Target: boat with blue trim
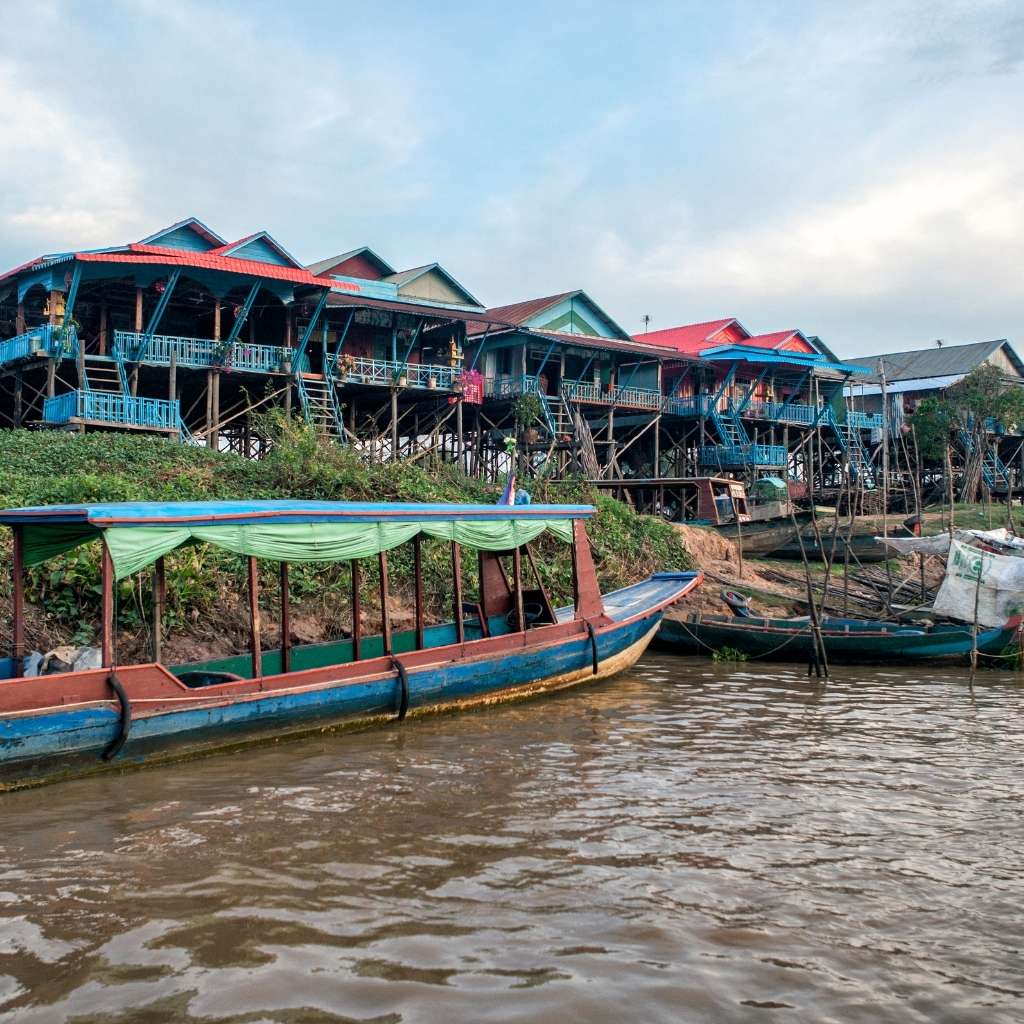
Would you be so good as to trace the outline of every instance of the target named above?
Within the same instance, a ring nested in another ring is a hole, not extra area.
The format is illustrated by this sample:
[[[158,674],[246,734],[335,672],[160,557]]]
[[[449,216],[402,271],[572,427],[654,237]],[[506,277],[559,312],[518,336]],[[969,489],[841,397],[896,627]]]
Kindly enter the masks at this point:
[[[664,572],[610,594],[601,595],[585,525],[596,511],[588,505],[442,505],[255,501],[241,502],[86,504],[14,509],[0,512],[0,523],[13,531],[13,644],[10,658],[0,659],[0,788],[13,788],[114,767],[177,758],[266,737],[334,727],[403,720],[410,715],[529,696],[608,677],[634,664],[654,637],[666,609],[702,583],[700,572]],[[236,657],[182,665],[163,664],[163,611],[166,600],[165,558],[184,545],[201,543],[227,550],[247,558],[250,652]],[[101,667],[41,676],[25,677],[25,569],[90,542],[101,544]],[[293,646],[290,628],[289,565],[296,562],[347,562],[351,569],[351,629],[347,637],[326,643]],[[152,572],[152,659],[139,665],[117,663],[114,589],[118,581],[144,571]],[[528,544],[544,533],[572,546],[574,602],[570,607],[554,609]],[[452,576],[452,618],[446,623],[427,625],[423,597],[423,543],[432,540],[449,546]],[[415,628],[394,632],[390,622],[388,552],[411,543],[415,568]],[[258,559],[279,565],[281,636],[277,649],[262,649]],[[374,635],[362,635],[362,564],[375,559],[382,630]],[[468,601],[463,584],[463,547],[477,551],[476,591]]]

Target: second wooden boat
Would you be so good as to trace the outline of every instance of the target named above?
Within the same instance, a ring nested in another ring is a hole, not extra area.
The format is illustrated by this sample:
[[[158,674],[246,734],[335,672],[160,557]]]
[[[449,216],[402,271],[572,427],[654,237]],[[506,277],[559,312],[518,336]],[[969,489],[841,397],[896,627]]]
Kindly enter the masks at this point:
[[[784,619],[712,615],[664,619],[654,642],[656,646],[682,654],[707,655],[720,651],[737,651],[749,658],[807,663],[813,658],[813,639],[808,618]],[[884,663],[901,660],[963,659],[969,655],[972,647],[971,626],[936,624],[927,628],[916,628],[894,623],[836,618],[824,618],[821,628],[829,663],[861,664]],[[1000,627],[979,632],[977,640],[978,651],[983,656],[996,657],[1020,640],[1022,617],[1016,616]]]

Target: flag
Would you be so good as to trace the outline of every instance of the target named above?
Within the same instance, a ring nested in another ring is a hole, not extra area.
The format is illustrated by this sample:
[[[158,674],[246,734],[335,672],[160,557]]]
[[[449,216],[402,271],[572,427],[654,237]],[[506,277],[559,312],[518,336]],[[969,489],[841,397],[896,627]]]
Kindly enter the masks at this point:
[[[516,476],[514,472],[509,474],[506,484],[498,504],[509,505],[515,504],[516,498]]]

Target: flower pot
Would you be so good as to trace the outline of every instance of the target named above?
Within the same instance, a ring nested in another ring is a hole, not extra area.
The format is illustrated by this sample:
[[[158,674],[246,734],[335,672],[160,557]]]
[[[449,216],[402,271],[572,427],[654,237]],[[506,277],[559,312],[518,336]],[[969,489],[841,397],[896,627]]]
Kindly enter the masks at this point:
[[[403,387],[403,388],[407,386],[407,378],[404,374],[398,377],[397,382],[398,387]]]
[[[427,385],[426,385],[428,389],[436,389],[437,385],[437,381],[436,377],[430,376],[427,381]]]

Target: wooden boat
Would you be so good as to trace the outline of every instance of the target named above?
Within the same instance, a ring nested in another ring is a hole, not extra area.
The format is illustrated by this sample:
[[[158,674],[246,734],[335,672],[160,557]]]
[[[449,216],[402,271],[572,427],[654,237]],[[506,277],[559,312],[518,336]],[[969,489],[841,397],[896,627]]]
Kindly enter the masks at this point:
[[[656,646],[676,653],[705,655],[725,649],[738,650],[750,658],[808,663],[814,654],[810,624],[807,618],[785,619],[719,616],[683,618],[665,618],[655,640]],[[861,664],[886,663],[898,659],[926,660],[964,658],[971,652],[971,627],[964,625],[934,625],[927,628],[907,627],[897,623],[836,618],[824,618],[821,630],[829,663]],[[979,632],[977,640],[979,654],[990,656],[1000,655],[1009,645],[1019,643],[1022,617],[1016,616],[1000,627]]]
[[[536,694],[610,676],[635,663],[654,636],[666,608],[702,583],[700,572],[660,573],[641,583],[601,596],[584,523],[595,511],[589,506],[390,505],[313,502],[191,503],[58,506],[0,511],[0,523],[14,529],[13,656],[0,662],[0,787],[8,788],[114,766],[189,754],[265,735],[310,730],[332,724],[400,720],[410,714]],[[161,662],[164,557],[182,544],[207,543],[247,556],[251,649],[247,656],[169,667]],[[37,677],[19,677],[24,665],[24,569],[90,541],[102,545],[101,668]],[[352,565],[352,636],[332,643],[292,646],[287,563],[296,561],[347,561]],[[114,582],[153,566],[154,648],[150,663],[119,665],[115,657]],[[451,548],[453,618],[446,624],[426,626],[422,601],[421,546],[424,537],[444,540]],[[555,611],[542,585],[527,543],[545,532],[573,546],[574,606]],[[392,632],[388,607],[388,550],[410,542],[416,567],[416,626],[407,632]],[[261,649],[257,557],[280,562],[282,628],[280,649]],[[360,564],[376,556],[383,625],[380,635],[362,636]],[[460,547],[477,548],[480,590],[472,604],[464,600]],[[524,565],[534,573],[533,585],[523,585]]]
[[[825,562],[831,555],[836,566],[845,564],[847,547],[850,553],[850,562],[855,568],[858,561],[862,563],[878,563],[894,555],[875,539],[874,531],[853,535],[848,541],[841,533],[836,536],[833,556],[833,539],[829,529],[822,525],[820,531],[821,537],[820,544],[813,532],[804,531],[802,535],[803,543],[803,555],[801,551],[800,541],[794,533],[790,540],[771,550],[770,557],[785,560],[801,560],[805,556],[808,561]]]

